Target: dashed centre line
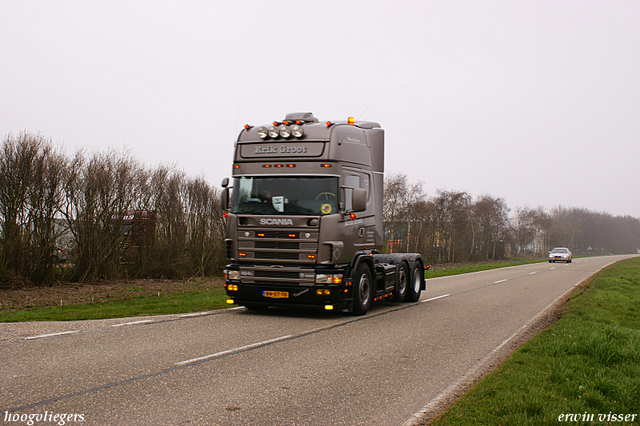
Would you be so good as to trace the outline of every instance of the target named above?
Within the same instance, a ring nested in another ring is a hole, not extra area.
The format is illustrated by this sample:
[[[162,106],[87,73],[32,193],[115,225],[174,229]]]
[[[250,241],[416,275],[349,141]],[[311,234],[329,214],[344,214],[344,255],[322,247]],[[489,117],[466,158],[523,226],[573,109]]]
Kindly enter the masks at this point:
[[[446,294],[434,297],[433,297],[419,302],[422,303],[423,303],[439,299],[444,298],[450,296],[450,294]]]
[[[239,347],[224,351],[187,360],[176,363],[176,365],[183,365],[218,357],[245,350],[262,346],[279,341],[288,339],[294,336],[291,335],[286,335],[280,337]]]

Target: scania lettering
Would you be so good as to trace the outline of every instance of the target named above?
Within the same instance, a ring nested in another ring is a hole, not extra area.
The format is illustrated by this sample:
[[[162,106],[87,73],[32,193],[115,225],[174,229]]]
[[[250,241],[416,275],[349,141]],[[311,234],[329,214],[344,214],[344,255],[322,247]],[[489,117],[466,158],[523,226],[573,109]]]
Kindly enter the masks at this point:
[[[290,219],[276,219],[262,218],[264,219],[260,219],[260,224],[263,225],[293,225],[293,221]]]
[[[250,309],[262,309],[271,306],[294,307],[315,307],[364,315],[374,301],[386,299],[396,302],[417,302],[426,287],[424,276],[425,265],[419,253],[378,253],[383,244],[383,214],[384,131],[378,123],[354,120],[321,122],[311,113],[291,113],[284,120],[261,126],[246,125],[236,140],[231,180],[224,178],[222,202],[227,223],[225,284],[229,303],[243,305]]]

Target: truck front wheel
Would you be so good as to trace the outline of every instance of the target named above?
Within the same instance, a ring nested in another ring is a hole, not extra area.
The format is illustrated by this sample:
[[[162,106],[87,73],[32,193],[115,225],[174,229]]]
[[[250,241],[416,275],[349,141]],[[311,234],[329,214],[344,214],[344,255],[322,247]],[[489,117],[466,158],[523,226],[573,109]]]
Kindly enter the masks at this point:
[[[424,278],[424,271],[422,266],[420,262],[416,261],[412,270],[411,276],[411,280],[406,297],[406,301],[411,302],[417,302],[420,298],[421,293],[422,289],[422,281]]]
[[[367,312],[371,305],[373,297],[373,284],[372,275],[369,266],[363,262],[357,269],[354,281],[353,296],[353,314],[358,315],[363,315]]]

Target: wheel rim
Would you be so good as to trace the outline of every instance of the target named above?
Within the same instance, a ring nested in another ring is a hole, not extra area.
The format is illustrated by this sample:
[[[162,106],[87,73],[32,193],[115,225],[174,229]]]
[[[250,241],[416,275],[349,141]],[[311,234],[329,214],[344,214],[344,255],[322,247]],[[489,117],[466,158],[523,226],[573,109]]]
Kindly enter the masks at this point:
[[[400,272],[398,290],[399,293],[402,294],[406,292],[407,285],[407,281],[406,268],[402,267]]]
[[[414,275],[413,284],[413,290],[416,295],[420,290],[421,282],[421,280],[418,271],[415,271]]]
[[[369,280],[367,274],[363,274],[360,279],[359,287],[360,291],[360,298],[362,305],[367,305],[369,301],[370,295],[370,285]]]

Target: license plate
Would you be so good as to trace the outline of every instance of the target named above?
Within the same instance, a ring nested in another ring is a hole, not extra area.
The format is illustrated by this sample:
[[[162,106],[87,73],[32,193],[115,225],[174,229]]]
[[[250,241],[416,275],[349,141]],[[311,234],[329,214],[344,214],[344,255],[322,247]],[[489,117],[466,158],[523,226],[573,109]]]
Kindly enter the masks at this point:
[[[264,297],[275,298],[286,298],[290,297],[288,292],[280,291],[263,291],[263,295]]]

